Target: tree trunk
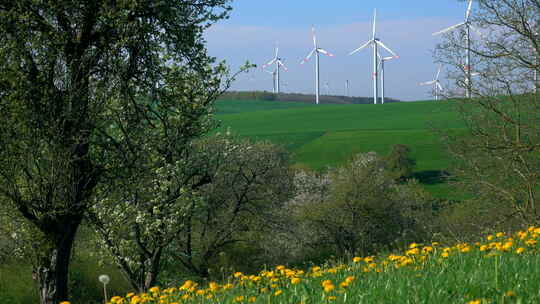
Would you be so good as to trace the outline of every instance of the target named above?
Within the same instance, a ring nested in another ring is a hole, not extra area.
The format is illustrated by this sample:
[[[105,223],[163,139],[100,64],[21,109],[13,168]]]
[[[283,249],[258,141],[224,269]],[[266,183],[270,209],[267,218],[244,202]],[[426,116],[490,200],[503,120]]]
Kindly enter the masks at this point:
[[[73,218],[67,219],[63,222],[59,221],[57,227],[56,231],[47,235],[49,238],[43,252],[38,253],[38,259],[36,267],[34,269],[34,278],[38,284],[39,292],[40,304],[58,304],[59,302],[68,300],[68,275],[72,249],[76,233],[81,221],[81,217],[76,219]]]

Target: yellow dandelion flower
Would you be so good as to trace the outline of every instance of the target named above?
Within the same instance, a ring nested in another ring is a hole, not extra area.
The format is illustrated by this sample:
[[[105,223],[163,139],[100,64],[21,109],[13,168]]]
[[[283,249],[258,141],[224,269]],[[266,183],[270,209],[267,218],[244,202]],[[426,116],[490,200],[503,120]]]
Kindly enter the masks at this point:
[[[276,270],[284,270],[286,267],[283,265],[278,265],[277,267],[276,265]]]
[[[496,232],[496,237],[500,238],[501,237],[505,236],[505,233],[503,232],[498,232],[497,234]]]
[[[237,302],[243,302],[244,300],[244,296],[238,296],[236,297],[235,297],[234,301]]]
[[[521,247],[520,247],[516,249],[516,253],[519,254],[523,254],[521,253],[525,252],[525,248]]]
[[[449,256],[449,252],[444,252],[440,255],[444,258],[448,258]]]
[[[354,257],[353,260],[354,263],[358,263],[362,261],[362,258],[360,257]]]
[[[72,304],[68,301],[63,301],[58,304]]]
[[[355,280],[355,276],[349,276],[344,280],[349,283],[350,283],[354,281]]]
[[[410,249],[413,249],[418,247],[418,244],[416,243],[411,243],[409,246]]]
[[[295,285],[301,282],[301,279],[297,277],[295,277],[291,279],[291,283]]]
[[[525,241],[526,244],[531,247],[536,246],[537,242],[537,240],[533,239],[527,239],[529,240]]]
[[[473,300],[468,302],[466,303],[468,304],[481,304],[481,300]]]
[[[251,303],[257,302],[256,301],[257,298],[254,296],[252,296],[248,298],[248,302]]]
[[[209,286],[209,289],[213,292],[215,292],[219,290],[219,284],[215,282],[210,282],[208,286]]]
[[[198,290],[196,292],[197,295],[201,296],[206,294],[206,291],[202,289]]]
[[[274,292],[274,296],[278,296],[282,294],[284,292],[281,290],[277,290]]]
[[[126,298],[130,298],[134,296],[136,294],[132,292],[129,293],[126,295]]]
[[[235,278],[238,278],[243,276],[243,273],[241,272],[235,272],[234,275]]]
[[[338,298],[335,296],[329,296],[325,298],[329,301],[334,301]]]
[[[327,293],[332,292],[335,288],[335,286],[333,285],[325,285],[324,288],[324,292]]]
[[[151,288],[148,290],[152,293],[158,293],[160,289],[158,289],[160,288],[156,286]]]
[[[425,254],[433,252],[434,248],[433,250],[433,247],[429,246],[426,246],[422,248],[422,252]]]
[[[512,291],[511,290],[505,293],[506,298],[507,297],[514,297],[517,295]]]
[[[494,238],[494,236],[492,235],[488,235],[487,238],[488,241],[492,241]]]

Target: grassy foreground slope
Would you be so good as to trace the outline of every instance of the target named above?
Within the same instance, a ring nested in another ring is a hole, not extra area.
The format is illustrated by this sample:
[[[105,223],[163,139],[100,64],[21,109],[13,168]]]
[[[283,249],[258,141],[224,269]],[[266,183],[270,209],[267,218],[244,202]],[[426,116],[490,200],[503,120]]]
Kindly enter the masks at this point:
[[[428,101],[379,105],[316,105],[281,102],[255,101],[220,101],[217,105],[217,116],[222,124],[222,128],[229,128],[240,135],[261,140],[265,139],[285,145],[295,155],[294,162],[316,169],[322,169],[340,164],[355,153],[374,151],[380,154],[388,154],[393,144],[407,144],[412,150],[413,156],[417,162],[417,174],[421,177],[426,177],[425,184],[431,184],[428,177],[448,168],[448,159],[441,144],[433,129],[460,129],[464,127],[452,103]],[[435,194],[444,194],[439,185],[430,185]]]
[[[279,304],[302,303],[450,303],[477,304],[500,303],[540,303],[540,247],[540,227],[531,227],[513,234],[497,233],[475,244],[461,243],[450,246],[443,246],[437,243],[427,244],[412,244],[401,253],[363,257],[355,257],[347,263],[328,263],[322,266],[315,266],[308,269],[289,269],[282,265],[250,275],[237,272],[231,275],[227,281],[221,283],[213,282],[201,285],[189,280],[166,289],[153,288],[147,293],[138,295],[130,294],[125,297],[116,296],[111,299],[111,304],[138,303],[156,304],[161,303],[195,303],[202,304],[225,303],[268,303]]]

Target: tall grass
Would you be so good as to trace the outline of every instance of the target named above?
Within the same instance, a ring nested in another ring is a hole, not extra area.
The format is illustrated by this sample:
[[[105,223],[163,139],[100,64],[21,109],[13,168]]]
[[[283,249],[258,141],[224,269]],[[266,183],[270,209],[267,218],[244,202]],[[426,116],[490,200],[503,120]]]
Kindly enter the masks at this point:
[[[315,266],[305,270],[289,269],[284,266],[280,266],[251,275],[236,272],[230,277],[228,282],[199,285],[192,281],[186,281],[178,286],[162,289],[154,286],[148,293],[137,295],[129,294],[125,297],[116,296],[111,299],[113,304],[128,303],[134,304],[143,303],[198,303],[202,304],[223,303],[366,303],[540,303],[540,253],[538,243],[540,239],[540,228],[532,227],[509,236],[502,233],[488,236],[484,241],[473,244],[462,243],[451,246],[443,246],[439,244],[412,244],[400,254],[392,254],[375,257],[356,257],[349,263],[319,266]]]

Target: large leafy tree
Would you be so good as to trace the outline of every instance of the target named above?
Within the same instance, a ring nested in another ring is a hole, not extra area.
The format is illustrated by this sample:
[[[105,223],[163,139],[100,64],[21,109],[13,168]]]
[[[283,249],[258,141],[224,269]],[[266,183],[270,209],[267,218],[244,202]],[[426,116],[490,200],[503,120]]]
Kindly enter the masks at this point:
[[[483,206],[481,214],[494,214],[493,210],[500,210],[503,205],[506,212],[494,219],[486,219],[489,224],[508,221],[536,221],[540,219],[539,199],[540,179],[540,108],[538,74],[540,70],[540,22],[540,2],[535,0],[509,0],[499,1],[479,0],[473,19],[476,28],[481,29],[472,32],[473,42],[468,50],[463,38],[464,32],[457,31],[449,32],[436,50],[436,58],[447,65],[450,71],[449,76],[456,83],[454,94],[470,86],[474,97],[470,99],[458,99],[459,109],[467,126],[466,132],[459,134],[448,134],[449,146],[456,160],[456,165],[453,172],[459,181],[462,188],[471,191],[473,199]],[[468,68],[463,65],[463,54],[469,50],[473,59],[471,68],[474,76],[471,83],[464,81]]]
[[[96,186],[130,175],[140,160],[150,157],[147,147],[153,136],[160,134],[165,144],[160,147],[167,151],[167,144],[180,145],[206,131],[208,108],[221,90],[224,71],[222,66],[214,67],[214,60],[207,56],[202,36],[204,29],[214,22],[227,16],[229,0],[189,0],[153,1],[139,0],[97,1],[1,0],[0,6],[0,111],[3,116],[0,128],[0,191],[7,200],[7,207],[17,211],[37,232],[31,236],[35,249],[34,276],[38,283],[41,303],[54,303],[68,299],[67,278],[70,256],[75,236],[84,216],[93,203]]]

